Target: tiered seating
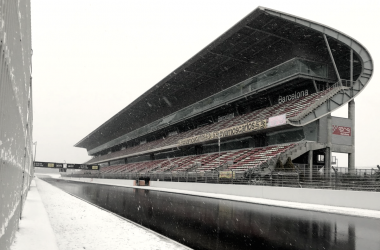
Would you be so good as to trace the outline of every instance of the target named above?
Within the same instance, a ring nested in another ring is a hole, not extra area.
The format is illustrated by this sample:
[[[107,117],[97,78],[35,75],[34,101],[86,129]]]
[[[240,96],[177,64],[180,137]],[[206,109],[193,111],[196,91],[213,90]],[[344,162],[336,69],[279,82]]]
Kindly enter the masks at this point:
[[[176,169],[176,171],[186,171],[191,168],[195,166],[195,164],[200,164],[200,166],[203,166],[215,161],[219,154],[217,153],[213,153],[211,154],[199,155],[194,159],[186,165],[184,165],[181,167]],[[195,169],[198,171],[199,166]]]
[[[139,171],[137,170],[141,170],[144,166],[144,165],[148,163],[146,160],[145,162],[143,162],[131,163],[131,166],[126,168],[123,172],[124,173],[135,173]]]
[[[175,147],[180,139],[187,138],[205,133],[243,124],[250,121],[267,119],[270,117],[286,113],[288,119],[289,118],[294,117],[306,110],[307,108],[328,95],[333,89],[327,89],[327,90],[316,93],[297,99],[280,104],[273,105],[273,106],[253,111],[253,112],[232,118],[232,119],[214,123],[209,125],[184,132],[176,135],[150,142],[106,155],[95,157],[87,163],[90,163],[122,156],[126,156],[133,153],[142,152],[149,150],[161,148],[169,146]]]
[[[189,162],[194,158],[197,157],[193,155],[193,156],[178,157],[178,158],[167,159],[166,161],[161,168],[158,169],[154,172],[164,172],[173,170]]]
[[[177,168],[172,169],[172,171],[186,171],[194,167],[194,166],[197,162],[201,162],[203,158],[207,157],[209,155],[196,155],[194,156],[190,156],[182,157],[182,159]]]
[[[257,148],[250,150],[236,159],[237,163],[227,168],[230,170],[238,171],[242,171],[246,170],[250,168],[254,168],[276,156],[286,151],[294,146],[296,144],[283,144],[285,145],[270,146],[261,148]]]
[[[120,168],[124,167],[126,165],[116,165],[112,166],[106,167],[101,168],[100,174],[101,173],[113,173],[117,172]]]
[[[284,144],[280,145],[270,146],[259,148],[237,150],[218,153],[205,154],[201,155],[194,155],[169,159],[163,159],[151,161],[147,161],[114,166],[107,167],[103,167],[100,172],[103,173],[145,173],[152,172],[157,173],[171,171],[179,172],[194,171],[201,172],[214,170],[231,160],[232,164],[226,168],[226,170],[239,171],[244,171],[251,168],[254,168],[276,156],[292,148],[295,144]]]
[[[240,156],[245,154],[245,153],[250,150],[240,150],[236,151],[224,152],[220,154],[220,160],[219,158],[219,154],[216,154],[216,156],[214,160],[209,162],[209,163],[202,165],[201,167],[196,170],[198,171],[209,171],[214,170],[221,166],[222,166],[230,161],[234,162],[233,163],[237,162],[237,158],[238,160]]]
[[[148,172],[153,168],[158,165],[162,162],[164,161],[162,160],[154,160],[156,161],[152,161],[146,162],[133,170],[133,172],[140,173],[146,173]]]

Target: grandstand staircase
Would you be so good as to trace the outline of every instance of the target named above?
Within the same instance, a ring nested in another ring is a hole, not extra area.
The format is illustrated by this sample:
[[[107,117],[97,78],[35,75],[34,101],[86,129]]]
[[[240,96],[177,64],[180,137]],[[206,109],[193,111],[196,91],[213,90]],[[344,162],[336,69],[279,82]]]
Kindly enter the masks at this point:
[[[173,165],[168,165],[164,171],[165,172],[169,172],[176,168],[180,167],[179,166],[178,164],[171,164]]]
[[[278,156],[271,158],[266,161],[262,162],[257,169],[261,169],[260,176],[264,176],[271,173],[275,168],[276,163],[278,159],[279,159],[284,165],[288,157],[290,157],[292,161],[293,160],[299,157],[307,152],[311,150],[316,150],[321,149],[326,147],[326,144],[309,141],[304,141],[306,142],[301,142],[296,144],[292,147],[284,152],[280,153]]]
[[[154,172],[158,169],[162,167],[162,162],[161,164],[157,164],[152,168],[147,172]]]
[[[319,117],[319,113],[324,113],[327,111],[332,111],[345,104],[348,100],[352,98],[352,91],[354,91],[352,87],[339,86],[334,88],[327,94],[313,103],[301,112],[295,116],[288,118],[289,123],[293,125],[300,125],[302,119],[306,123],[318,117]]]
[[[228,167],[233,165],[233,162],[229,161],[222,163],[220,166],[215,168],[214,170],[217,171],[223,171],[227,169]]]
[[[192,172],[194,170],[198,169],[201,165],[201,163],[199,162],[198,162],[191,164],[190,167],[189,166],[186,170],[186,172]]]

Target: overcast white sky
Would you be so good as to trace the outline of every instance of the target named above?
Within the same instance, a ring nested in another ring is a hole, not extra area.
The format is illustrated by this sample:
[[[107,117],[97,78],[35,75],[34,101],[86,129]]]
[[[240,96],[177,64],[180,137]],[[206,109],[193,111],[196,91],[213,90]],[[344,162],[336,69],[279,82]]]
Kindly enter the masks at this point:
[[[89,159],[86,150],[72,146],[95,129],[207,45],[257,7],[263,6],[299,16],[324,24],[343,32],[356,39],[368,49],[375,62],[375,70],[380,57],[379,15],[380,1],[376,0],[366,1],[330,1],[236,0],[194,0],[188,1],[180,0],[102,0],[68,0],[62,1],[38,0],[32,2],[33,83],[34,119],[34,141],[38,141],[36,160],[77,163],[81,163]],[[380,89],[378,78],[376,72],[367,88],[356,99],[356,165],[361,166],[373,166],[380,163],[380,111]],[[344,107],[332,115],[346,117],[348,108]],[[339,155],[339,166],[347,165],[346,156]]]

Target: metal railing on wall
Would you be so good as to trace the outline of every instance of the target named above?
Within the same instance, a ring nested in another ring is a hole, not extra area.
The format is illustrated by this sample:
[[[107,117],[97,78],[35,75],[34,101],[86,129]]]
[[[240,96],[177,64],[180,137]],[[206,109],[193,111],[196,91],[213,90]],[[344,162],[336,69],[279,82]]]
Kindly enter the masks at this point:
[[[253,172],[221,171],[197,172],[168,172],[146,173],[111,173],[89,172],[86,174],[65,174],[66,177],[117,179],[124,179],[135,180],[148,178],[152,181],[181,182],[205,183],[224,184],[251,185],[283,187],[304,188],[330,189],[380,192],[380,171],[376,169],[356,169],[353,174],[349,174],[347,169],[339,168],[332,168],[330,172],[326,174],[320,166],[313,166],[312,171],[309,171],[309,166],[302,164],[295,164],[295,168],[289,169],[283,169],[276,171],[270,171],[265,173],[252,171]]]

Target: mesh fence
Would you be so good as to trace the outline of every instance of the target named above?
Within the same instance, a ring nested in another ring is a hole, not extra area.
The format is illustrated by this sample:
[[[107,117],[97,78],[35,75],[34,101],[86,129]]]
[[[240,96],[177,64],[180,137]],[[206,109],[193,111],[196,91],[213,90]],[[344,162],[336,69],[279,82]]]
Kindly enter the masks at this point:
[[[66,174],[67,177],[95,178],[116,179],[126,179],[135,180],[148,178],[153,181],[182,182],[206,183],[227,184],[252,185],[284,187],[305,188],[334,189],[345,190],[367,191],[380,192],[380,171],[376,169],[357,169],[350,174],[347,168],[332,168],[331,171],[325,173],[320,166],[314,166],[310,172],[308,165],[299,164],[291,169],[283,169],[276,171],[254,171],[246,172],[226,171],[194,172],[170,172],[148,173],[108,173],[104,174],[96,171],[79,174]]]

